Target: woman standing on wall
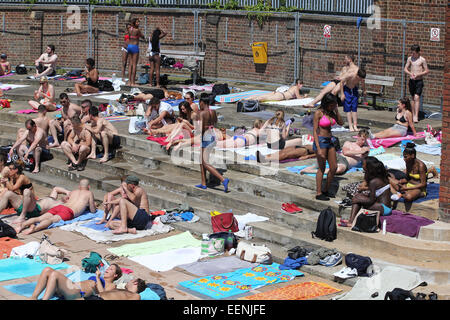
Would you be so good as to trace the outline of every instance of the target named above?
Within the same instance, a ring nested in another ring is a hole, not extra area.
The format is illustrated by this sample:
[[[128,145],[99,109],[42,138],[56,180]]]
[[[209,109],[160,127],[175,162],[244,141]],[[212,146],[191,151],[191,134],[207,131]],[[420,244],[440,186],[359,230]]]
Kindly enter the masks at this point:
[[[137,65],[139,58],[139,39],[145,37],[142,33],[139,28],[139,18],[134,18],[131,23],[129,30],[129,41],[127,47],[128,56],[130,60],[129,63],[129,79],[128,84],[131,86],[135,86],[136,71]]]
[[[147,55],[149,56],[150,67],[149,74],[150,72],[149,83],[151,87],[153,84],[153,73],[155,73],[156,81],[156,86],[160,88],[160,67],[161,63],[160,50],[160,40],[168,34],[166,32],[162,31],[157,27],[153,32],[149,40],[149,46],[147,51]]]

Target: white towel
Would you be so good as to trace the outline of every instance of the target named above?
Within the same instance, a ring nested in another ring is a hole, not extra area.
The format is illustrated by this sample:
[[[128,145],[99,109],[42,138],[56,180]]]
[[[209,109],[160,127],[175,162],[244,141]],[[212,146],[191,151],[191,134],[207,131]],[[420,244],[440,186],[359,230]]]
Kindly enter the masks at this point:
[[[16,247],[11,250],[10,257],[17,257],[24,258],[28,255],[34,256],[37,254],[40,247],[40,242],[34,241],[33,241],[24,245]]]
[[[239,230],[243,230],[247,223],[254,222],[258,222],[267,221],[270,219],[267,217],[259,216],[255,214],[251,213],[248,213],[244,215],[234,215],[234,216],[238,222]]]
[[[277,105],[288,106],[301,106],[306,105],[314,100],[314,98],[305,98],[301,99],[295,99],[279,101],[267,101],[263,103],[265,104]]]
[[[152,270],[157,271],[166,271],[170,270],[179,265],[192,263],[198,261],[200,257],[201,253],[201,247],[186,247],[188,248],[183,248],[171,250],[157,254],[129,257],[129,259],[138,263]]]

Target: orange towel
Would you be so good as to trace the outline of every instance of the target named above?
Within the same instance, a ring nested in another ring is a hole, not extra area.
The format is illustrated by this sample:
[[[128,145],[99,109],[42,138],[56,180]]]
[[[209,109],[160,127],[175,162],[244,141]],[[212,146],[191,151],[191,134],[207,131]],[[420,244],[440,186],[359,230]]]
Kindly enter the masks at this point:
[[[151,215],[157,216],[161,215],[165,215],[166,213],[166,211],[162,210],[158,211],[151,212]]]
[[[3,259],[4,254],[8,254],[7,255],[9,258],[12,249],[18,246],[20,246],[26,244],[18,240],[7,237],[3,237],[1,238],[0,239],[0,259]]]
[[[306,282],[292,285],[270,291],[257,294],[242,298],[248,300],[306,300],[342,291],[328,285],[324,283],[314,282]]]
[[[4,210],[0,212],[0,215],[6,215],[15,214],[16,212],[17,211],[13,208],[8,208],[4,209]]]

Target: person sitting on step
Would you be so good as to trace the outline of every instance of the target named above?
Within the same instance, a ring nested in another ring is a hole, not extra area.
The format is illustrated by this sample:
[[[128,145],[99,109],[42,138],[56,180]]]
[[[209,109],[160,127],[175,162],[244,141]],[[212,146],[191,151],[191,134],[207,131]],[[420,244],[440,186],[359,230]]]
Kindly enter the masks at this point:
[[[55,94],[55,90],[53,85],[48,83],[48,80],[46,76],[42,76],[40,79],[40,85],[39,89],[34,91],[34,100],[29,100],[28,103],[34,110],[38,109],[39,105],[44,105],[48,111],[55,111],[56,109]]]
[[[4,185],[5,189],[2,193],[0,197],[0,212],[7,208],[9,206],[17,210],[23,201],[23,195],[25,190],[34,188],[31,181],[23,172],[25,164],[22,160],[18,160],[13,162],[8,165],[7,170],[4,168],[2,171],[2,178],[0,178],[0,184]]]
[[[77,115],[71,118],[72,128],[73,128],[69,134],[66,141],[62,141],[61,147],[65,155],[67,156],[70,163],[68,167],[69,171],[75,170],[82,171],[84,170],[87,162],[87,156],[90,154],[92,145],[92,136],[89,130],[85,129],[85,124],[82,124],[80,119]]]

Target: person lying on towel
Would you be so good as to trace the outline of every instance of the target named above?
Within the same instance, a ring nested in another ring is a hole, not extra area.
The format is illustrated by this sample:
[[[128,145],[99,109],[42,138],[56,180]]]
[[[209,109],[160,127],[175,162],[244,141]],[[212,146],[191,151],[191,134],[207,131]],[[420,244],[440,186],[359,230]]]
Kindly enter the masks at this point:
[[[393,201],[397,201],[403,198],[405,202],[405,208],[407,212],[412,207],[412,202],[422,197],[427,197],[427,184],[428,174],[431,173],[433,178],[438,175],[436,168],[434,166],[428,171],[425,164],[420,160],[416,158],[415,143],[407,143],[403,152],[403,156],[406,166],[406,179],[397,180],[391,175],[389,179],[391,186],[392,194],[391,198]]]
[[[18,230],[24,234],[31,234],[47,228],[52,224],[62,220],[65,221],[71,220],[78,217],[87,209],[92,213],[96,212],[96,207],[93,194],[90,190],[89,181],[86,179],[82,179],[78,188],[72,191],[67,191],[67,198],[63,199],[64,205],[59,205],[50,209],[48,212],[38,217],[29,219],[21,224]]]
[[[297,78],[294,85],[288,88],[287,86],[281,87],[274,91],[270,93],[255,95],[248,97],[242,100],[272,101],[279,101],[295,99],[301,99],[307,97],[307,94],[304,95],[300,94],[300,91],[303,86],[303,81]]]
[[[262,120],[254,120],[253,128],[241,135],[235,135],[227,140],[217,141],[216,148],[236,148],[247,147],[251,145],[259,144],[260,136],[262,134],[262,130],[260,130],[263,124]]]
[[[146,290],[146,284],[144,280],[137,278],[138,279],[133,279],[126,283],[125,289],[121,289],[117,288],[111,290],[100,292],[97,294],[93,294],[89,296],[83,296],[84,300],[141,300],[140,293]]]

